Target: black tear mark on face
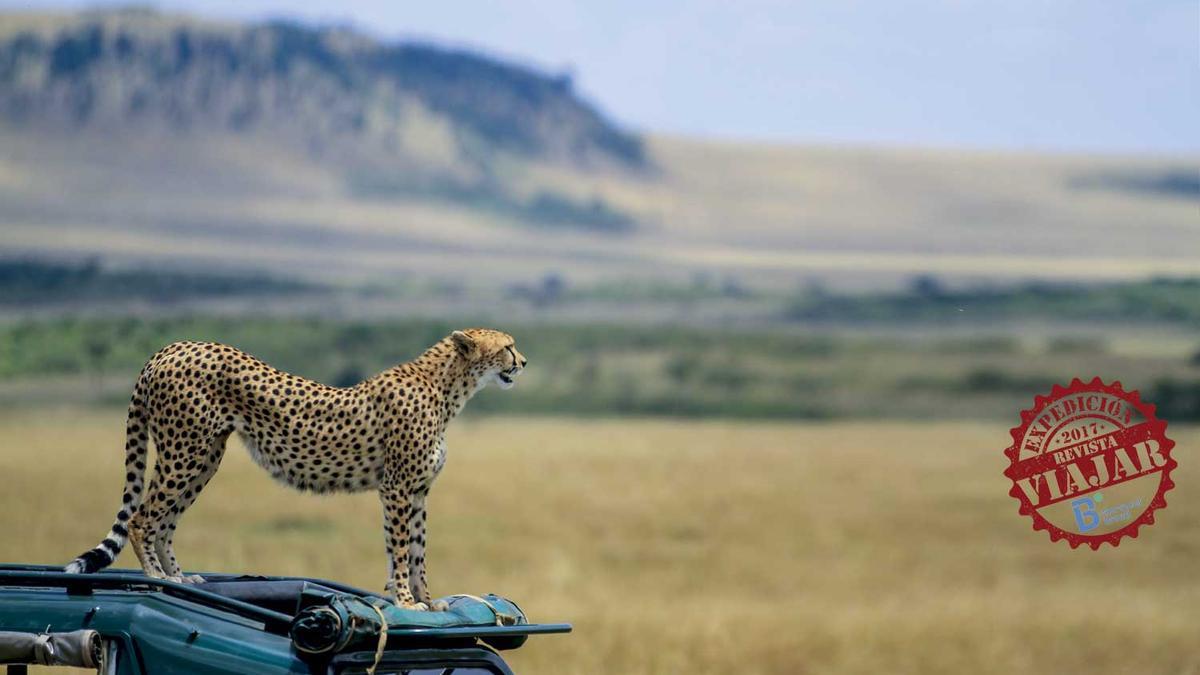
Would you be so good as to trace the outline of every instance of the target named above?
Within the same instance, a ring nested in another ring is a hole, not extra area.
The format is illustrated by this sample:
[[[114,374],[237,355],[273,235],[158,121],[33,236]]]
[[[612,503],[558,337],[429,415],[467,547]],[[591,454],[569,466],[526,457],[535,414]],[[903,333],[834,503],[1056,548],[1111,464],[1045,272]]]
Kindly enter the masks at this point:
[[[507,385],[512,385],[514,382],[514,377],[521,369],[518,358],[512,344],[505,347],[510,360],[508,367],[504,367],[503,360],[500,365],[501,369],[497,372],[497,376],[500,381]]]

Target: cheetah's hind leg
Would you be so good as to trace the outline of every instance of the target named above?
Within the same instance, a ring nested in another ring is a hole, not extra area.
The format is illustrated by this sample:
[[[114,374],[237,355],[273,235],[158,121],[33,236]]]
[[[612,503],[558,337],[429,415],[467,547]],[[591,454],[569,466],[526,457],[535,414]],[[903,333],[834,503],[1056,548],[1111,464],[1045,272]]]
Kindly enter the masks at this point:
[[[199,465],[192,468],[192,476],[180,481],[183,487],[174,504],[166,514],[161,535],[156,542],[159,559],[168,573],[169,579],[178,583],[189,584],[205,583],[205,579],[199,575],[185,575],[178,564],[173,547],[173,541],[178,521],[187,509],[193,505],[199,494],[215,474],[225,451],[225,444],[230,432],[226,432],[213,437],[206,448],[195,448],[192,453]]]

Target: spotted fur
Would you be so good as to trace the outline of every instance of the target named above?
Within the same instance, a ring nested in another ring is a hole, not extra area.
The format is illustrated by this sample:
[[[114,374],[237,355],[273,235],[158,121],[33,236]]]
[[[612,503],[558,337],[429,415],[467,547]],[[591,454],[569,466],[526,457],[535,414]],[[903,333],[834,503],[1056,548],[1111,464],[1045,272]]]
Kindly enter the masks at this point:
[[[183,577],[172,548],[177,521],[217,471],[228,437],[236,431],[255,461],[278,481],[301,490],[322,493],[379,490],[390,570],[388,585],[400,607],[428,609],[431,601],[425,577],[425,500],[446,459],[445,429],[476,391],[493,382],[508,389],[527,363],[509,335],[494,330],[472,329],[452,333],[411,362],[399,365],[350,388],[331,387],[280,371],[233,347],[214,343],[176,342],[151,357],[139,375],[128,410],[124,492],[115,523],[98,546],[80,555],[65,568],[68,573],[90,573],[110,565],[127,542],[131,542],[146,575],[185,582],[203,579]],[[158,459],[148,486],[143,483],[150,439],[154,440]]]

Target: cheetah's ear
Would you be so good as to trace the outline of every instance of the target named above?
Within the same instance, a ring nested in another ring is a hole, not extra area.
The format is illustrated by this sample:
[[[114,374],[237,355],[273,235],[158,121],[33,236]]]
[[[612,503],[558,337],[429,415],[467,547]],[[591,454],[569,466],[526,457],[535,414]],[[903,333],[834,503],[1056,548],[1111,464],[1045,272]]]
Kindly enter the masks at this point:
[[[472,337],[461,331],[455,331],[450,335],[451,340],[460,354],[469,361],[473,361],[478,359],[480,354],[478,346]]]

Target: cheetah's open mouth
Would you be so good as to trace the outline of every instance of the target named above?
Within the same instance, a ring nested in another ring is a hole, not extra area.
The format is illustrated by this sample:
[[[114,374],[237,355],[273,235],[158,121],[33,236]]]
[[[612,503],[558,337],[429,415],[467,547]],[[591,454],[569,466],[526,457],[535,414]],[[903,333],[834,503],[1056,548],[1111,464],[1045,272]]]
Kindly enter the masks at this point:
[[[513,384],[514,380],[512,376],[508,373],[504,372],[499,372],[498,375],[499,379],[506,384]]]

